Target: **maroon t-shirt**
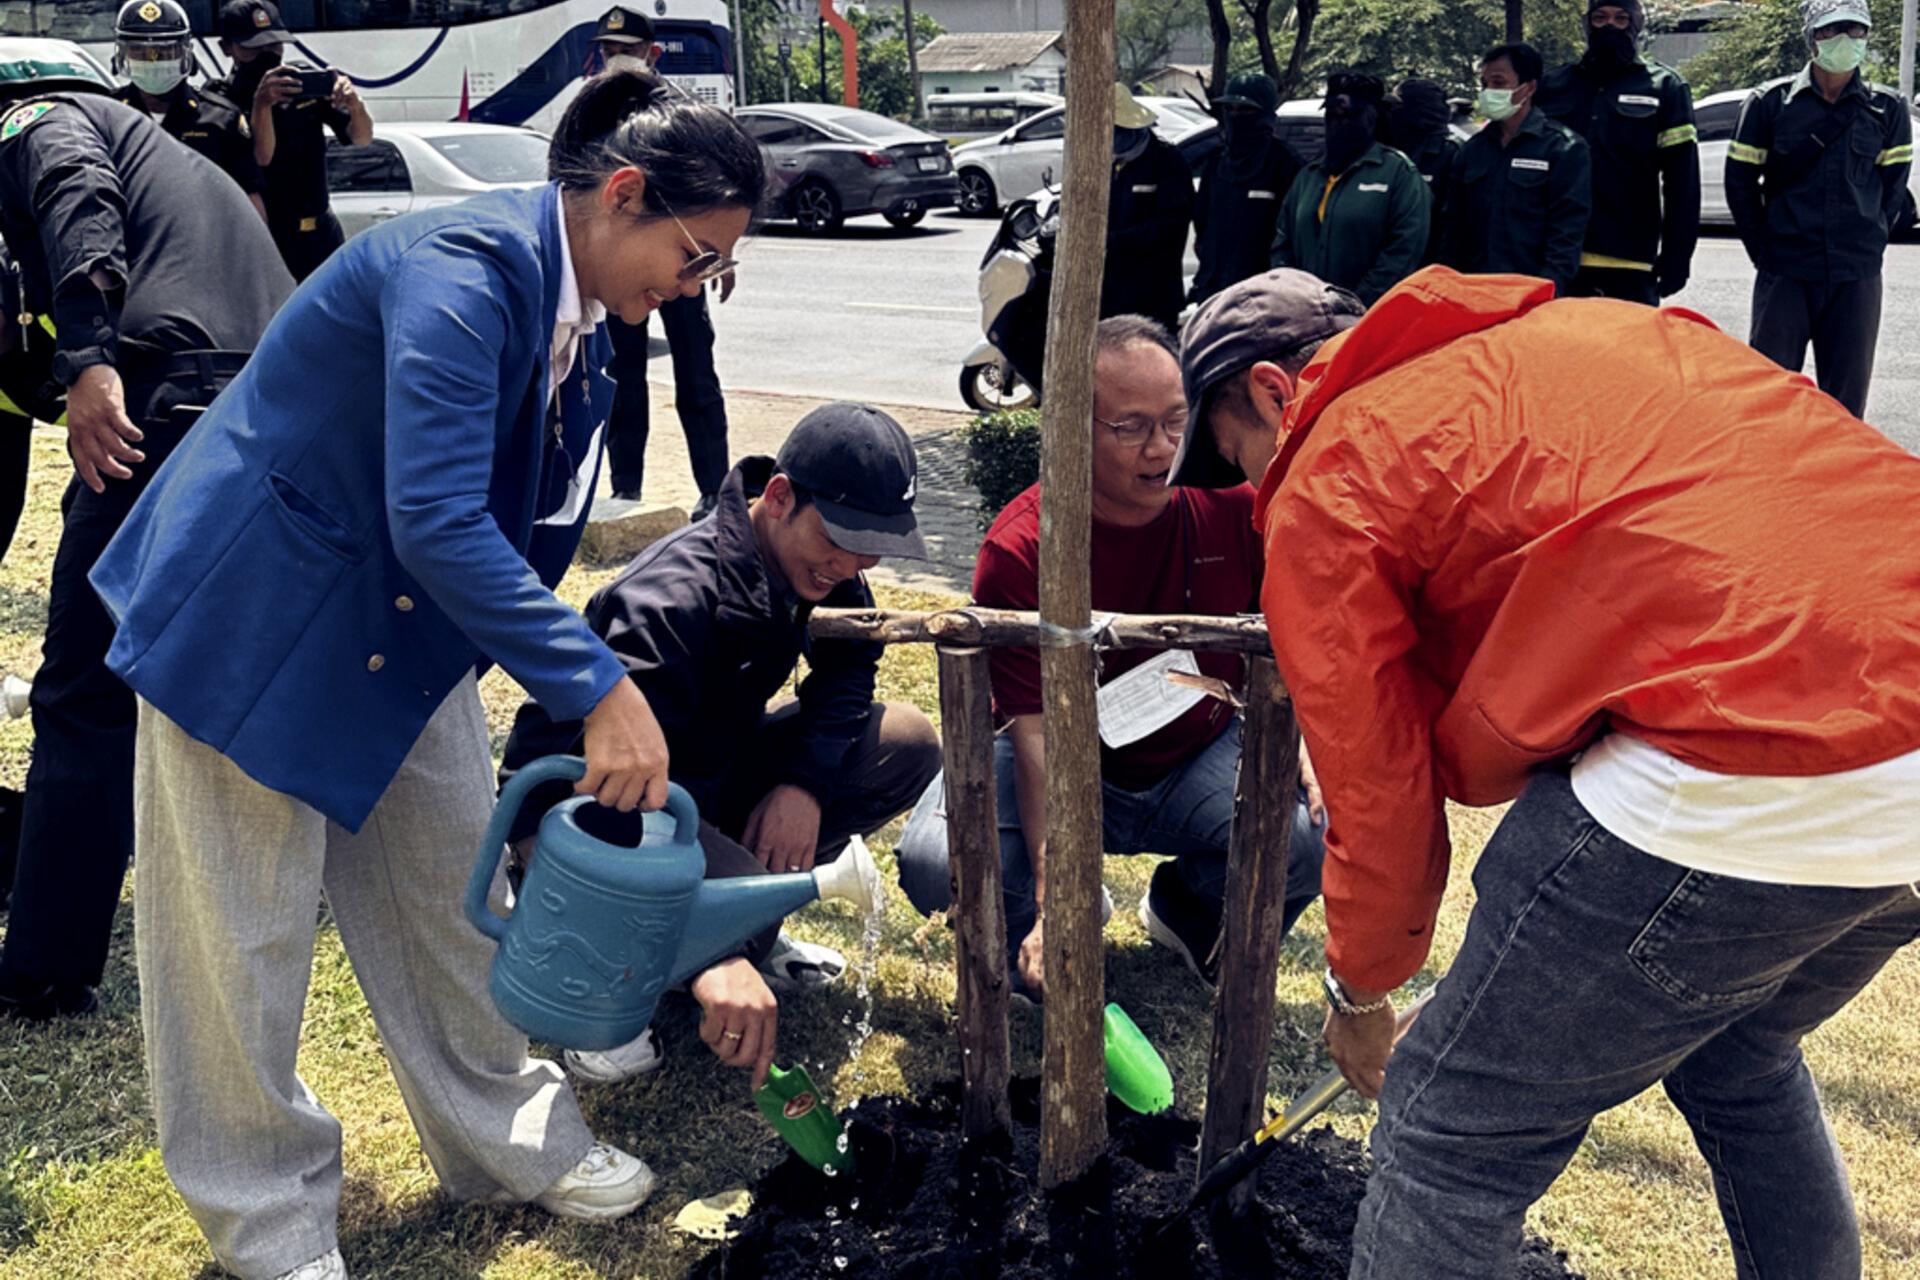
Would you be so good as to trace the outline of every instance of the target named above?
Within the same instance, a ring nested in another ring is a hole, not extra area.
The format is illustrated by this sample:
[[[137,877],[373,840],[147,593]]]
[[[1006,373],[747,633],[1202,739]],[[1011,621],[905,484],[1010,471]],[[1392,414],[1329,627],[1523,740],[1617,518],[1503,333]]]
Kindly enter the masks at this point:
[[[1166,511],[1146,526],[1130,527],[1092,521],[1091,597],[1094,613],[1234,615],[1257,610],[1263,561],[1261,543],[1253,524],[1254,489],[1244,485],[1228,490],[1177,489]],[[980,548],[973,585],[974,600],[983,607],[1031,610],[1038,606],[1040,488],[1036,484],[1003,509]],[[1103,778],[1129,791],[1146,790],[1195,756],[1229,725],[1233,709],[1208,696],[1173,722],[1141,740],[1118,749],[1102,745]],[[998,647],[991,650],[991,681],[996,714],[1001,720],[1042,710],[1040,662],[1037,649]],[[1161,653],[1159,650],[1104,651],[1100,656],[1102,684]],[[1236,654],[1202,653],[1197,656],[1200,672],[1240,685],[1245,663]]]

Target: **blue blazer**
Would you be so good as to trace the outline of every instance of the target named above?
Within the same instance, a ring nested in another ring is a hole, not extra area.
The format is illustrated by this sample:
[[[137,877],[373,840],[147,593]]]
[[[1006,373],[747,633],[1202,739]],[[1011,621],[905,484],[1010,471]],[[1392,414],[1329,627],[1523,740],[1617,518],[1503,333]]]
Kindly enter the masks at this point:
[[[107,662],[141,697],[266,786],[301,799],[351,831],[360,828],[443,697],[477,664],[497,661],[559,719],[583,717],[624,674],[619,659],[553,591],[579,543],[612,394],[604,325],[583,342],[556,400],[548,371],[562,269],[558,187],[496,193],[388,222],[352,240],[298,290],[268,328],[253,357],[160,470],[93,571],[91,581],[119,625]]]

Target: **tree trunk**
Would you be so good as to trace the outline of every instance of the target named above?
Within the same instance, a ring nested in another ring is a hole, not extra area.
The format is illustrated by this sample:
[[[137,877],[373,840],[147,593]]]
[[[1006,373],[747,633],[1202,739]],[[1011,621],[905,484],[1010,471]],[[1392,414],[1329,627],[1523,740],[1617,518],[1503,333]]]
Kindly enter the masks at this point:
[[[1225,92],[1233,31],[1225,9],[1226,0],[1206,0],[1213,51],[1206,91],[1210,100],[1217,98]]]
[[[1100,915],[1103,851],[1094,657],[1090,638],[1090,510],[1094,337],[1104,267],[1113,134],[1114,0],[1077,0],[1068,6],[1065,42],[1067,86],[1062,220],[1048,315],[1041,469],[1040,612],[1049,641],[1041,647],[1047,809],[1044,968],[1047,1001],[1042,1082],[1041,1186],[1050,1190],[1079,1179],[1105,1151],[1104,956]]]
[[[957,1034],[961,1049],[963,1133],[972,1143],[1010,1130],[1008,986],[1005,913],[1001,876],[988,649],[940,647],[938,654],[948,840],[953,890],[958,997]]]
[[[917,40],[914,23],[913,0],[903,0],[906,48],[913,107],[913,118],[915,122],[923,121],[927,115],[917,60]]]
[[[1265,74],[1277,83],[1281,83],[1281,73],[1269,23],[1272,0],[1255,0],[1250,4],[1242,0],[1242,4],[1247,10],[1251,19]]]
[[[1296,26],[1290,58],[1283,78],[1278,79],[1281,100],[1286,101],[1298,95],[1312,32],[1321,6],[1320,0],[1296,0],[1295,7]]]
[[[1524,0],[1505,0],[1505,41],[1510,43],[1524,41]]]
[[[1201,1175],[1263,1124],[1268,1066],[1276,1002],[1275,977],[1282,935],[1295,795],[1299,777],[1299,739],[1292,705],[1270,655],[1249,659],[1243,739],[1226,881],[1205,1110],[1197,1172]],[[1252,1197],[1255,1179],[1248,1178],[1227,1193],[1230,1206],[1242,1209]]]

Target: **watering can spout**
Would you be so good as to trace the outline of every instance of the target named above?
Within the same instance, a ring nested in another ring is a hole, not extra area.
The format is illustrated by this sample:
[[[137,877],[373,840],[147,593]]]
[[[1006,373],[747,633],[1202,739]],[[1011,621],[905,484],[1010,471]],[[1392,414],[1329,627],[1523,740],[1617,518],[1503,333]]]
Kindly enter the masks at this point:
[[[864,917],[872,912],[882,893],[879,872],[863,842],[854,839],[838,859],[809,873],[761,875],[703,881],[694,894],[678,953],[672,965],[670,982],[678,983],[692,977],[751,938],[817,898],[836,898],[853,903]]]

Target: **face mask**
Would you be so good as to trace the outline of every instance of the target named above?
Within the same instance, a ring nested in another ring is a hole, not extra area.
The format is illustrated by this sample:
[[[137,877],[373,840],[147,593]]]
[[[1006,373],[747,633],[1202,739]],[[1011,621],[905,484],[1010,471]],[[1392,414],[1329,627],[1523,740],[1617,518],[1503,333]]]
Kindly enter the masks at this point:
[[[1848,74],[1858,69],[1864,60],[1867,44],[1866,40],[1842,35],[1831,37],[1817,43],[1814,62],[1817,67],[1831,74]]]
[[[1235,155],[1248,155],[1257,151],[1274,134],[1270,123],[1259,114],[1239,112],[1233,112],[1228,115],[1225,125],[1226,148]]]
[[[1598,68],[1608,70],[1622,70],[1633,65],[1638,59],[1637,41],[1631,31],[1611,26],[1590,30],[1588,54],[1590,62]]]
[[[1525,104],[1514,102],[1515,90],[1482,88],[1477,99],[1477,110],[1490,121],[1501,122],[1510,118]]]
[[[143,91],[156,97],[162,97],[172,92],[186,77],[179,61],[170,60],[162,62],[129,62],[127,69],[128,77],[134,85]]]
[[[634,71],[646,71],[650,66],[644,57],[623,53],[610,55],[605,58],[605,69],[609,72]]]
[[[1374,141],[1377,116],[1373,111],[1368,110],[1342,117],[1328,117],[1326,124],[1326,162],[1330,172],[1342,173],[1365,154]]]

